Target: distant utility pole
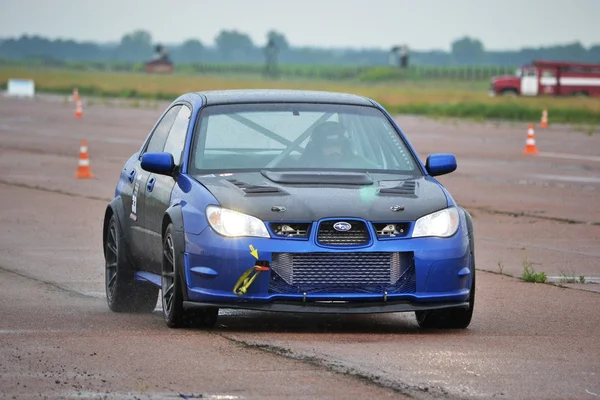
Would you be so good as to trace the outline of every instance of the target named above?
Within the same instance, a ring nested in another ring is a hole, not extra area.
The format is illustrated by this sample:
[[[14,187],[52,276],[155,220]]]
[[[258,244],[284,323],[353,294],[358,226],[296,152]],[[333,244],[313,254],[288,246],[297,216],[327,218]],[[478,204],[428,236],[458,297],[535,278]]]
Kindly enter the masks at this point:
[[[268,42],[265,48],[266,61],[265,72],[265,76],[269,78],[277,78],[278,76],[277,62],[278,50],[279,50],[277,45],[273,39],[269,38]]]

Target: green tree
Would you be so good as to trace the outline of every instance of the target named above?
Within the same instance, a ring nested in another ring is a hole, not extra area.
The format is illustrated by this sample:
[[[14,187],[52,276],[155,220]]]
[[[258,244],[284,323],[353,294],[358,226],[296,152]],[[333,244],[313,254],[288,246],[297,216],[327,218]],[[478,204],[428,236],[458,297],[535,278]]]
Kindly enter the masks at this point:
[[[484,47],[481,41],[466,36],[452,42],[452,54],[457,63],[472,65],[480,63],[484,60],[485,52]]]
[[[289,49],[289,44],[286,38],[283,34],[273,30],[272,30],[267,33],[267,42],[272,41],[275,45],[278,50],[281,51]]]
[[[180,46],[173,51],[173,57],[174,61],[186,63],[197,62],[201,62],[203,58],[204,48],[203,44],[199,40],[195,39],[188,39]]]
[[[137,30],[123,36],[119,45],[116,50],[116,54],[117,58],[124,61],[139,62],[146,60],[152,56],[153,52],[152,39],[151,34],[146,31],[141,30]]]
[[[233,29],[232,31],[222,30],[215,39],[216,46],[219,52],[228,60],[245,56],[253,51],[255,47],[250,37]]]

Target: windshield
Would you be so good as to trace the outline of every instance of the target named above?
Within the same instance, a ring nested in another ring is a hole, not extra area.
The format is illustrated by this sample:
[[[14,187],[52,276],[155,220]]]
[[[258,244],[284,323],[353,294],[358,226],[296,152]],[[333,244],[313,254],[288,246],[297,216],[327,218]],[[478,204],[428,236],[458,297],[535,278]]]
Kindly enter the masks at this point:
[[[376,171],[407,174],[419,174],[415,160],[399,135],[382,112],[372,107],[343,105],[278,103],[274,104],[252,104],[208,106],[201,113],[200,120],[196,127],[190,163],[190,173],[267,170],[331,170]]]

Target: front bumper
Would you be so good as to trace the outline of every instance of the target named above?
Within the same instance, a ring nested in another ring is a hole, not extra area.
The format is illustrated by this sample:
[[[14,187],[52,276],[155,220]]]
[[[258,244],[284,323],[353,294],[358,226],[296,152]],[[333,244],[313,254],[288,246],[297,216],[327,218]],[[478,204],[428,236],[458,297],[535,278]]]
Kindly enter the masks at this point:
[[[381,301],[361,302],[356,301],[340,302],[321,302],[275,301],[267,303],[244,302],[228,303],[218,303],[186,301],[183,306],[187,309],[213,307],[250,310],[278,312],[301,313],[338,314],[367,314],[401,312],[408,312],[432,310],[447,308],[469,308],[469,302],[431,302],[391,301],[391,302],[380,300]]]
[[[318,246],[314,241],[293,239],[238,238],[234,239],[221,237],[209,228],[198,235],[186,234],[186,249],[184,256],[187,297],[186,307],[201,306],[214,306],[224,308],[236,308],[271,311],[337,313],[367,313],[413,311],[452,307],[468,307],[469,293],[472,276],[468,236],[463,223],[455,235],[449,238],[404,238],[389,240],[373,240],[368,247],[343,249]],[[274,281],[277,277],[273,269],[260,273],[244,295],[234,294],[233,289],[239,277],[258,261],[251,252],[251,248],[258,251],[258,259],[263,263],[271,263],[279,254],[315,254],[352,253],[358,255],[368,253],[399,253],[410,256],[413,284],[409,289],[390,290],[382,287],[380,291],[374,288],[355,290],[304,290],[298,286],[296,291],[273,291]]]

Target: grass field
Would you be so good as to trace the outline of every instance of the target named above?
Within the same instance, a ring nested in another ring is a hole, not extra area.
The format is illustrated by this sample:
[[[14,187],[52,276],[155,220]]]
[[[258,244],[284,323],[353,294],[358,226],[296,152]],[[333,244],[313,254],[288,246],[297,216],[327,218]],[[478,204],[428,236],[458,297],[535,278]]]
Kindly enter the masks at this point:
[[[413,82],[409,81],[368,84],[352,80],[336,81],[296,79],[278,80],[266,80],[254,75],[224,76],[204,74],[186,75],[182,74],[166,75],[152,75],[141,73],[126,73],[91,71],[73,71],[57,69],[1,67],[0,72],[0,85],[5,86],[8,79],[15,78],[34,79],[37,91],[70,94],[73,88],[77,86],[81,95],[171,100],[183,92],[218,89],[263,88],[324,90],[355,93],[373,98],[394,113],[406,113],[442,117],[454,117],[484,119],[500,119],[518,121],[538,122],[544,107],[548,110],[550,121],[575,124],[600,124],[600,98],[522,98],[488,97],[489,81],[471,82],[443,81],[437,80]]]

